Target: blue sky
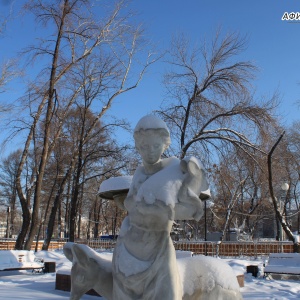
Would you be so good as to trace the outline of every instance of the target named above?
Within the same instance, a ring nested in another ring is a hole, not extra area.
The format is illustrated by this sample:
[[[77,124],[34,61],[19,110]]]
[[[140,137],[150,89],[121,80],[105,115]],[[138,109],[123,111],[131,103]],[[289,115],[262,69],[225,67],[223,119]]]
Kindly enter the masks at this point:
[[[282,102],[279,108],[282,124],[288,125],[292,122],[300,119],[300,22],[289,22],[280,20],[285,12],[300,12],[300,2],[296,0],[188,0],[160,1],[156,0],[142,1],[133,1],[135,7],[140,13],[140,18],[144,21],[149,37],[163,48],[168,46],[172,35],[181,32],[187,34],[191,40],[200,41],[204,38],[208,40],[212,37],[218,27],[222,26],[222,32],[239,32],[242,36],[247,34],[249,42],[248,47],[240,59],[253,61],[259,69],[254,85],[257,96],[269,96],[277,89],[280,93]],[[161,77],[165,67],[158,63],[146,76],[139,89],[131,93],[131,97],[117,107],[122,111],[126,110],[127,105],[134,108],[135,113],[131,118],[133,124],[138,121],[140,115],[150,112],[158,108],[164,96]]]
[[[249,35],[248,49],[243,54],[242,59],[254,61],[260,70],[255,84],[258,94],[271,94],[276,88],[281,92],[284,105],[281,106],[281,111],[286,121],[299,119],[300,111],[295,102],[300,99],[300,27],[300,23],[293,23],[283,22],[281,18],[284,12],[300,11],[300,2],[293,0],[247,0],[187,0],[161,1],[154,0],[150,1],[134,1],[144,18],[149,33],[158,43],[163,44],[167,47],[171,36],[177,32],[183,32],[189,35],[191,39],[200,41],[204,36],[208,39],[213,35],[217,27],[222,26],[223,32],[239,31],[241,35]],[[163,97],[159,88],[146,96],[149,103]],[[148,86],[159,85],[159,79],[156,75],[154,80],[150,75],[145,78],[144,84]]]
[[[143,22],[146,32],[146,36],[151,39],[153,43],[162,49],[167,48],[172,36],[177,33],[184,33],[189,36],[192,41],[199,41],[211,38],[218,27],[222,26],[222,32],[238,32],[242,35],[248,35],[249,41],[247,50],[242,54],[241,59],[255,62],[259,69],[254,85],[257,95],[271,95],[276,88],[281,94],[282,100],[279,110],[283,124],[289,124],[293,121],[300,120],[300,50],[300,22],[289,22],[280,20],[285,12],[300,12],[300,0],[294,0],[171,0],[132,0],[131,7],[139,13],[138,20]],[[161,77],[165,68],[162,62],[153,66],[137,89],[129,93],[117,100],[114,105],[113,112],[116,116],[125,118],[134,126],[140,117],[158,108],[164,97],[164,91],[161,82]],[[28,16],[24,19],[18,19],[8,24],[5,37],[0,40],[1,53],[0,60],[14,56],[32,38],[42,29],[34,27],[33,18]],[[0,14],[9,9],[8,0],[0,0]],[[8,99],[13,99],[18,92],[11,90]],[[25,2],[18,0],[18,3]]]

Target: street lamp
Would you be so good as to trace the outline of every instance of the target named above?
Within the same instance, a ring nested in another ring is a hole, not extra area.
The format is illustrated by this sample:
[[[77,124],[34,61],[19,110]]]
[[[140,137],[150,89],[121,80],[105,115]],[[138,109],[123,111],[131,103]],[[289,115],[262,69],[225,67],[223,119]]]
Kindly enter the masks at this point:
[[[284,191],[288,191],[289,188],[289,184],[288,183],[284,183],[281,185],[281,189]]]
[[[279,239],[277,240],[282,241],[283,237],[282,236],[282,225],[276,213],[275,214],[275,218],[277,226],[277,230],[278,236],[276,233],[276,239]],[[279,207],[280,214],[283,215],[282,206],[282,200],[283,196],[281,196],[278,200],[276,196],[275,198],[275,202],[276,201]],[[282,183],[281,186],[281,190],[285,192],[287,192],[289,188],[289,184],[287,183]],[[272,204],[273,201],[272,198],[269,198],[269,200]]]
[[[6,224],[7,222],[6,227],[6,238],[9,238],[9,220],[10,208],[8,205],[7,210],[7,220]]]
[[[206,211],[207,207],[207,203],[208,202],[204,201],[204,216],[205,220],[204,218],[205,224],[204,229],[204,233],[205,249],[205,256],[207,256],[207,213]]]
[[[287,192],[289,188],[289,184],[287,183],[282,183],[281,188],[282,191]],[[280,230],[279,234],[280,232],[279,240],[282,241],[283,239],[282,225],[281,223],[279,228]],[[280,208],[281,214],[282,212],[282,199],[281,201],[282,196],[279,201]]]

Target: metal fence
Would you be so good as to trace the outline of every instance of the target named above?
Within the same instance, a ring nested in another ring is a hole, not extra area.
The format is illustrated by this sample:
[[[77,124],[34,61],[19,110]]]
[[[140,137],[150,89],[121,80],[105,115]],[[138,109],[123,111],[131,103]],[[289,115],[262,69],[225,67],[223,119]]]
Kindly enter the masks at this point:
[[[256,242],[212,242],[208,241],[194,242],[179,241],[173,243],[176,250],[192,251],[194,254],[199,255],[201,254],[210,256],[231,257],[254,257],[267,256],[271,253],[293,253],[293,243],[284,241],[282,242],[278,241]],[[89,240],[76,240],[75,243],[85,244],[94,249],[102,249],[111,250],[115,247],[116,240],[92,239]],[[15,245],[15,240],[7,239],[0,239],[0,250],[13,250]],[[62,249],[67,240],[65,239],[51,241],[49,250]],[[42,250],[43,241],[39,241],[38,246],[38,250]],[[34,250],[37,242],[33,242],[31,249]]]

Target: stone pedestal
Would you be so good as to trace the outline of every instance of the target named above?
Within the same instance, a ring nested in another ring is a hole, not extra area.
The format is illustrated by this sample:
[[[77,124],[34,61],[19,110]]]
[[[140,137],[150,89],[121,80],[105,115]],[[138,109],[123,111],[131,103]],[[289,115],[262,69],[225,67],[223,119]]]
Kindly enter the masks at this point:
[[[65,291],[69,291],[70,293],[71,287],[71,278],[70,274],[64,274],[56,273],[56,278],[55,289]],[[96,296],[101,297],[94,289],[90,289],[86,294]]]

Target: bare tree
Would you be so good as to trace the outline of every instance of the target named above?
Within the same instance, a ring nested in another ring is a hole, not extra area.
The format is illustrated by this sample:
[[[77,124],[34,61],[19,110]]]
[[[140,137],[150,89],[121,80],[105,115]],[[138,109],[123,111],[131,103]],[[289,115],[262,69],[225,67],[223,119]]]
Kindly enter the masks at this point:
[[[222,241],[227,240],[230,238],[229,232],[232,221],[235,220],[240,219],[240,212],[241,214],[240,206],[249,199],[246,200],[248,192],[249,182],[249,176],[247,171],[242,166],[242,162],[239,162],[236,155],[229,154],[219,166],[215,165],[213,169],[209,171],[213,173],[214,204],[211,208],[215,216],[214,225],[217,230],[222,232],[221,239]]]
[[[273,114],[277,104],[278,95],[276,93],[268,100],[261,99],[257,100],[252,84],[258,68],[250,61],[242,60],[240,56],[247,45],[247,40],[236,33],[224,35],[219,30],[211,43],[204,42],[193,47],[191,42],[184,36],[179,36],[173,40],[170,50],[166,55],[169,68],[165,74],[164,81],[167,92],[166,98],[157,112],[168,124],[171,131],[173,142],[169,151],[182,158],[186,156],[193,155],[200,158],[209,170],[213,164],[221,166],[226,160],[228,153],[234,153],[239,157],[233,162],[235,169],[239,169],[238,162],[245,161],[244,156],[248,156],[256,164],[261,159],[261,155],[267,156],[263,142],[276,125],[276,119]],[[230,225],[231,220],[236,216],[234,212],[239,204],[243,202],[243,196],[249,192],[249,173],[245,172],[238,177],[237,181],[233,180],[228,187],[223,183],[224,195],[227,202],[223,203],[225,222],[222,229],[224,233]],[[257,208],[255,199],[252,212]]]
[[[110,108],[114,99],[121,94],[138,86],[146,69],[153,61],[150,54],[146,58],[146,62],[140,66],[140,73],[133,79],[129,80],[130,70],[134,63],[134,59],[140,49],[140,28],[136,29],[130,26],[128,21],[130,16],[122,14],[122,10],[125,5],[124,1],[120,1],[102,18],[101,22],[96,22],[92,12],[91,0],[62,1],[54,0],[46,3],[39,0],[32,0],[27,3],[26,8],[33,12],[42,24],[53,26],[53,35],[52,39],[42,38],[40,45],[28,48],[27,53],[32,54],[35,60],[40,56],[49,57],[49,67],[43,70],[39,80],[31,84],[27,98],[30,110],[31,121],[27,120],[30,125],[17,175],[17,188],[23,211],[23,216],[28,216],[16,243],[16,248],[22,248],[23,240],[30,225],[30,231],[24,248],[29,249],[37,230],[39,222],[39,209],[45,171],[49,157],[61,133],[62,125],[65,117],[72,105],[84,86],[96,81],[100,82],[100,89],[93,99],[97,99],[97,95],[102,92],[100,99],[102,106],[92,124],[97,123]],[[36,131],[39,123],[43,124],[43,131],[42,136],[37,138],[42,139],[42,146],[36,161],[35,188],[33,196],[33,206],[31,223],[29,209],[24,205],[28,202],[22,189],[21,180],[21,174],[28,156],[28,152],[33,143]],[[97,60],[95,64],[99,69],[98,74],[79,80],[78,65],[84,65],[85,60],[94,53]],[[59,117],[55,134],[51,136],[51,122]],[[57,115],[58,106],[64,106],[63,114]],[[86,138],[90,133],[95,125],[91,125],[89,131],[84,134]],[[101,77],[104,69],[106,77]]]
[[[221,151],[224,146],[229,144],[240,149],[252,157],[253,153],[251,149],[258,150],[259,137],[266,135],[268,125],[273,125],[274,121],[271,114],[276,103],[276,94],[268,101],[254,101],[251,84],[255,74],[256,68],[252,62],[239,60],[240,53],[245,49],[246,41],[237,34],[229,34],[222,38],[221,33],[218,31],[210,47],[205,43],[193,49],[185,37],[181,36],[174,40],[169,53],[170,59],[167,61],[171,69],[165,74],[165,82],[169,96],[158,112],[172,128],[173,137],[177,144],[173,150],[182,157],[193,153],[204,157],[205,153],[209,155]],[[169,97],[173,100],[168,101]]]
[[[298,171],[298,175],[300,179],[300,121],[296,122],[294,122],[289,129],[288,133],[289,149],[291,153],[292,153],[294,158],[294,162],[296,166],[296,170]]]
[[[0,195],[3,200],[3,204],[8,207],[7,208],[10,215],[10,219],[9,222],[10,228],[7,228],[7,238],[17,233],[15,226],[14,226],[17,213],[17,202],[16,179],[16,172],[21,154],[20,149],[9,154],[6,158],[2,160],[0,167]]]
[[[280,202],[275,195],[273,184],[272,160],[272,157],[274,152],[281,141],[285,133],[284,131],[279,137],[270,150],[268,154],[268,158],[267,162],[268,168],[268,174],[269,190],[271,199],[273,204],[276,217],[286,234],[289,239],[289,240],[293,241],[294,247],[294,252],[298,252],[300,251],[300,247],[299,243],[296,238],[293,234],[284,216],[284,213],[286,216],[286,212],[284,212],[281,208]]]
[[[6,91],[8,83],[18,76],[20,76],[21,72],[17,69],[17,60],[15,59],[8,59],[4,61],[1,61],[0,66],[0,93],[4,93]],[[9,15],[4,16],[1,12],[0,17],[0,37],[1,39],[4,35],[6,26],[11,16]],[[12,108],[8,103],[0,103],[0,114]],[[1,52],[1,47],[0,50]]]
[[[289,144],[288,149],[292,155],[289,160],[289,164],[292,166],[289,168],[290,188],[290,195],[294,200],[294,204],[298,213],[297,216],[297,231],[300,232],[300,122],[294,122],[288,130],[288,140]]]
[[[4,93],[5,91],[5,86],[12,80],[19,75],[20,75],[20,73],[16,68],[16,60],[9,60],[5,62],[0,66],[0,93]]]

